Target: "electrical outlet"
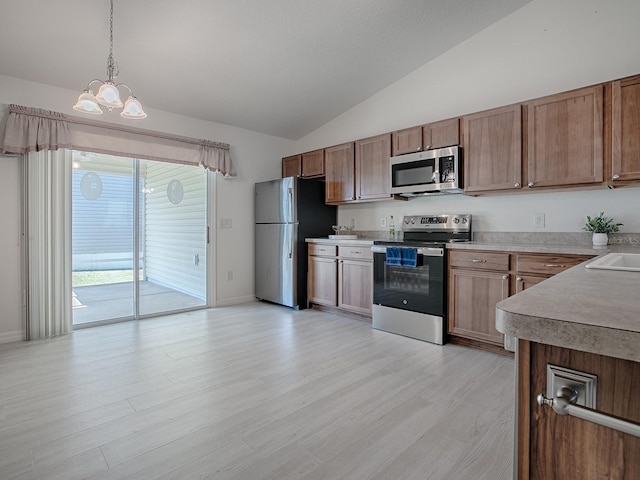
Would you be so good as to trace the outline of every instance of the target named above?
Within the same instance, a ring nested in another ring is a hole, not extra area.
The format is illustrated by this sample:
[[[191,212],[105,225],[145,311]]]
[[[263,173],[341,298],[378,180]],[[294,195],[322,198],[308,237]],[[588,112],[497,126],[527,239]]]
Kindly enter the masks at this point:
[[[386,228],[387,226],[387,218],[385,217],[381,217],[380,220],[380,225],[382,228]]]
[[[545,226],[545,214],[543,213],[535,213],[534,216],[534,228],[544,228]]]

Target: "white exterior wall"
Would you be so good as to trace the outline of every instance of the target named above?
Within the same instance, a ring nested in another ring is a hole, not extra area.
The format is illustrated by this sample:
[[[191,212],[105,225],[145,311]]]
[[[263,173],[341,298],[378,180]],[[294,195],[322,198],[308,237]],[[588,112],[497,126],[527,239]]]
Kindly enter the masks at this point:
[[[637,25],[640,14],[640,2],[636,0],[535,0],[387,88],[300,140],[289,154],[298,153],[387,132],[523,101],[580,87],[640,73],[640,29]],[[512,231],[579,232],[587,216],[604,211],[624,223],[623,232],[640,232],[640,216],[637,211],[640,188],[625,188],[612,191],[606,189],[482,197],[452,196],[417,198],[407,202],[389,201],[339,207],[338,223],[349,225],[353,218],[357,230],[381,230],[380,218],[392,214],[397,217],[405,214],[438,213],[474,213],[474,228],[478,231]],[[542,230],[533,226],[533,213],[545,213],[546,225]]]
[[[144,214],[144,271],[146,280],[206,300],[206,272],[207,180],[206,172],[201,168],[155,162],[144,162],[145,190],[153,190],[146,194]],[[178,205],[170,201],[167,192],[168,184],[174,180],[180,181],[183,189],[183,199]],[[197,266],[193,258],[197,255],[199,260]]]

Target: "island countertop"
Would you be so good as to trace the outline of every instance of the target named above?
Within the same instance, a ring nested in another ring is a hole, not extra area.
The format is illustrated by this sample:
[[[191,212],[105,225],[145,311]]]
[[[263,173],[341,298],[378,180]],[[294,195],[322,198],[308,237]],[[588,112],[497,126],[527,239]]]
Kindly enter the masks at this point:
[[[640,272],[600,270],[585,268],[586,262],[548,279],[498,303],[496,307],[496,327],[500,332],[525,340],[640,362]],[[631,253],[640,253],[640,249],[628,247],[624,249]]]

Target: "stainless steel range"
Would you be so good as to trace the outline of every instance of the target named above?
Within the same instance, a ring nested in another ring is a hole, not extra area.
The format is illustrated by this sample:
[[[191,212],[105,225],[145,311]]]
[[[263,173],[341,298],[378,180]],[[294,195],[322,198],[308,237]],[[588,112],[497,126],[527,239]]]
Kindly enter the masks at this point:
[[[374,328],[442,345],[447,341],[446,328],[447,269],[445,249],[446,243],[470,241],[472,236],[472,216],[468,214],[442,214],[438,215],[419,215],[405,216],[402,225],[404,235],[402,241],[376,241],[372,248],[374,255],[374,283],[372,324]]]

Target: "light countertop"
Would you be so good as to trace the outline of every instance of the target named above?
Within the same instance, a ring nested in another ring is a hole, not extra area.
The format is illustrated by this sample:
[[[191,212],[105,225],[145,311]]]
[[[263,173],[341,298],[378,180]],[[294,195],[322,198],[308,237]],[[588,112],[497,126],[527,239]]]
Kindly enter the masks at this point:
[[[640,272],[598,270],[585,268],[586,262],[548,279],[498,303],[496,307],[496,327],[500,332],[525,340],[640,362]],[[640,253],[640,249],[632,247],[611,246],[604,251],[626,251],[632,253]]]
[[[594,247],[590,245],[560,245],[537,243],[523,244],[525,243],[488,243],[471,241],[473,242],[460,242],[447,244],[448,249],[457,249],[511,252],[538,253],[561,254],[592,255],[596,256],[608,253],[618,246],[609,245],[605,247]]]
[[[308,243],[324,244],[335,245],[345,245],[372,246],[374,241],[373,239],[340,239],[318,238],[307,238],[304,240]]]

